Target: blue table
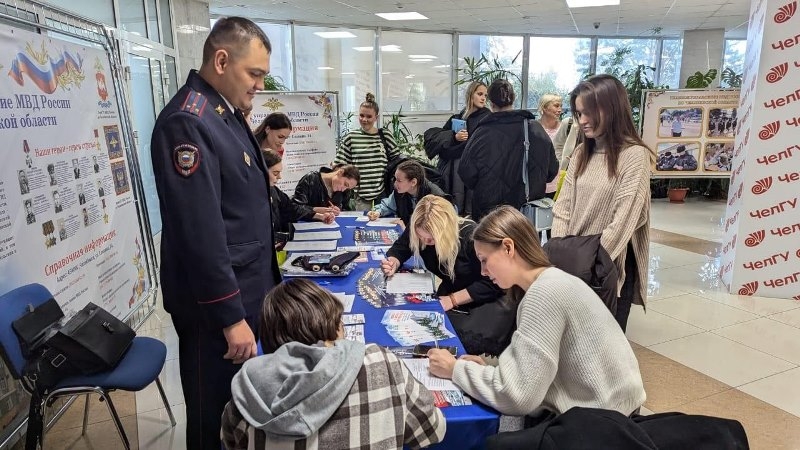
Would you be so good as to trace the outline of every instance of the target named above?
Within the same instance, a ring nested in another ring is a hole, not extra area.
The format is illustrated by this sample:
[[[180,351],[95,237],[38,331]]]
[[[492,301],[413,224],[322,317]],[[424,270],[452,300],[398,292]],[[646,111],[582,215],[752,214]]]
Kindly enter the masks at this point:
[[[446,407],[441,409],[447,421],[447,431],[443,442],[429,448],[450,449],[463,449],[482,448],[486,438],[497,433],[499,426],[499,413],[488,407],[476,403],[469,406]],[[387,332],[381,321],[386,310],[373,307],[357,293],[356,282],[369,268],[378,266],[379,262],[370,260],[369,262],[362,262],[346,277],[321,277],[313,279],[332,292],[343,292],[356,295],[351,313],[364,313],[365,321],[364,331],[366,342],[387,346],[395,346],[399,345]],[[354,217],[337,217],[342,237],[339,241],[338,246],[350,246],[355,245],[353,234],[355,229],[366,228],[364,222],[356,222]],[[392,307],[392,309],[400,309],[434,311],[443,311],[440,302],[409,304]],[[459,338],[455,338],[439,341],[440,345],[456,346],[460,355],[467,354]],[[447,328],[453,332],[453,328],[445,314]]]

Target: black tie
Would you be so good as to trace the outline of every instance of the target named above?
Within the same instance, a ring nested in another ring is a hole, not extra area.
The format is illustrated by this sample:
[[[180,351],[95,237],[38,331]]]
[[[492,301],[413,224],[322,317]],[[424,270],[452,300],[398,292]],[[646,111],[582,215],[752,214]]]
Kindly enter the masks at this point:
[[[234,115],[238,122],[243,126],[245,130],[250,130],[249,126],[244,118],[243,114],[242,114],[241,110],[237,109],[235,109]]]

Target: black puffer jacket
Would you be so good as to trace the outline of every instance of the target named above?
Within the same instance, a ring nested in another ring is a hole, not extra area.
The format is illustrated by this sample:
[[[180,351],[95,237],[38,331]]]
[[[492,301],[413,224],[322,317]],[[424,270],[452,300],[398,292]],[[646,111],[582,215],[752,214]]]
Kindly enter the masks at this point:
[[[558,171],[558,164],[552,142],[543,128],[528,111],[513,110],[493,113],[481,121],[468,140],[464,151],[459,169],[459,174],[466,187],[475,191],[472,203],[472,216],[475,221],[479,220],[498,205],[505,204],[518,208],[526,201],[522,172],[524,141],[524,122],[528,118],[530,143],[528,164],[529,190],[529,200],[534,200],[544,197],[546,183],[555,177]]]
[[[452,195],[455,203],[461,213],[468,212],[472,205],[467,204],[469,195],[458,173],[460,161],[468,140],[463,142],[455,141],[455,134],[452,130],[452,119],[461,119],[464,113],[463,109],[461,112],[450,117],[442,128],[433,128],[426,131],[424,141],[426,153],[429,158],[439,157],[437,167],[444,179],[444,190]],[[481,120],[490,115],[491,111],[487,108],[480,108],[467,117],[467,128],[470,138]]]
[[[291,224],[303,220],[307,221],[312,220],[315,214],[311,207],[293,202],[290,197],[276,186],[271,186],[271,201],[273,225],[274,232],[282,232],[287,233],[291,231]]]
[[[332,169],[325,167],[321,167],[319,171],[313,171],[308,173],[302,177],[296,186],[293,201],[300,205],[305,205],[312,208],[317,207],[329,207],[331,203],[342,210],[346,210],[350,209],[350,200],[352,196],[351,190],[340,192],[334,192],[333,196],[329,196],[321,176],[324,173],[331,173]]]

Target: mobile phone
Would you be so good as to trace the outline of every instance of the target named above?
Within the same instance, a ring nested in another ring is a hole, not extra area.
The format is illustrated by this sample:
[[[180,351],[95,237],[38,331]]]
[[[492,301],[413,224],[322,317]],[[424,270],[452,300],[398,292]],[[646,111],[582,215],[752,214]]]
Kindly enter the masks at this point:
[[[427,355],[428,351],[437,347],[431,345],[423,344],[419,344],[414,347],[413,353],[416,354]],[[441,345],[437,348],[449,351],[455,357],[457,353],[457,347],[453,346],[441,346]]]

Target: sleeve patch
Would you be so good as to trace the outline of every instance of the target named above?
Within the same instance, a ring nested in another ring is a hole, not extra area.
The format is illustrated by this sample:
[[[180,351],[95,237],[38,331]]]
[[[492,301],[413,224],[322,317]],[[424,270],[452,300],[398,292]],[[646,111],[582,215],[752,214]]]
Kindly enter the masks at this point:
[[[184,177],[188,177],[194,173],[199,166],[201,158],[199,148],[192,144],[179,144],[173,151],[173,160],[174,166],[177,172]]]

